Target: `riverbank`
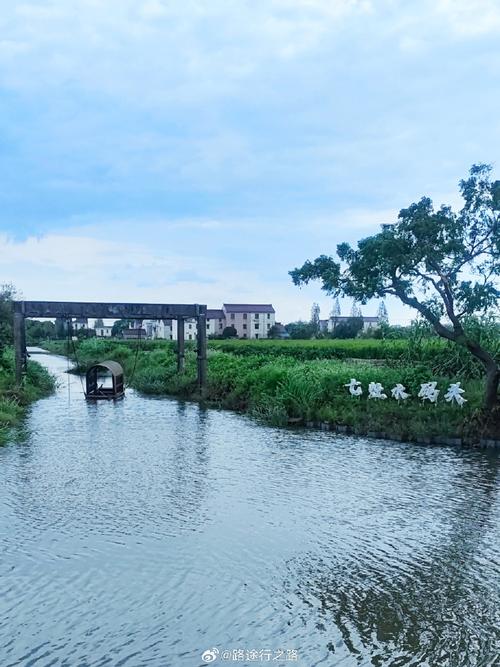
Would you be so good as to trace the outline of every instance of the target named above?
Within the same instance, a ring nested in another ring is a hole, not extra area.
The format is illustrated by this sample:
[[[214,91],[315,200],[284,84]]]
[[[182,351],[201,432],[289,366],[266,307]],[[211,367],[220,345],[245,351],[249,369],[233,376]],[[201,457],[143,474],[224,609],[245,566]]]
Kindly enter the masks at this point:
[[[498,421],[486,418],[482,409],[483,383],[480,378],[461,379],[455,376],[436,375],[427,363],[406,364],[400,360],[345,360],[329,358],[302,360],[288,354],[279,355],[263,346],[261,354],[246,352],[242,354],[222,350],[218,341],[210,346],[208,360],[208,383],[203,396],[198,396],[196,382],[196,357],[193,349],[187,349],[185,374],[177,375],[174,343],[158,341],[141,345],[93,339],[77,343],[75,349],[81,371],[104,358],[113,358],[123,364],[128,384],[144,394],[169,395],[192,400],[201,400],[212,406],[244,412],[273,425],[282,426],[289,424],[319,425],[326,430],[343,430],[357,434],[374,434],[381,437],[428,442],[449,438],[473,445],[483,439],[500,437]],[[417,398],[421,383],[437,380],[440,394],[438,404],[423,402]],[[462,407],[445,402],[443,396],[451,383],[461,381],[467,402]],[[388,397],[385,401],[367,398],[369,382],[381,382]],[[400,382],[411,396],[407,400],[398,402],[391,397],[391,389]],[[346,386],[353,377],[360,382],[363,389],[363,396],[352,398]],[[63,341],[46,343],[46,348],[61,355],[67,353],[67,344]],[[68,353],[74,358],[72,345]]]
[[[16,388],[15,381],[14,355],[12,349],[8,349],[0,355],[0,445],[7,440],[10,429],[15,426],[24,418],[27,407],[33,402],[52,393],[55,387],[55,381],[47,370],[35,361],[30,360],[21,388]]]

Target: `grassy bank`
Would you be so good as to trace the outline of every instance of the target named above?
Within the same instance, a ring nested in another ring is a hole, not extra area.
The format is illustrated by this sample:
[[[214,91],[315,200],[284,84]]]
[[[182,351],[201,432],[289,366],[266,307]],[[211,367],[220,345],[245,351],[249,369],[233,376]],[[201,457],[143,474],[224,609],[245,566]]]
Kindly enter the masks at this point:
[[[319,347],[328,347],[325,343],[342,343],[349,351],[345,359],[331,358],[315,358],[304,360],[303,355],[309,355],[318,342],[291,342],[270,341],[266,344],[240,341],[213,341],[210,345],[208,361],[208,385],[203,399],[215,406],[247,412],[272,424],[283,425],[292,420],[328,422],[332,424],[345,425],[357,433],[378,432],[409,439],[439,436],[476,438],[482,435],[494,437],[498,427],[485,421],[481,408],[483,385],[482,380],[469,373],[458,375],[437,375],[428,358],[408,364],[403,357],[369,355],[362,360],[352,360],[353,343],[374,343],[370,350],[381,350],[383,341],[324,341]],[[82,370],[89,365],[105,358],[112,358],[122,363],[130,383],[141,392],[160,395],[167,394],[185,398],[196,398],[196,360],[194,351],[188,351],[186,357],[186,373],[179,377],[176,372],[175,344],[157,341],[141,347],[136,359],[136,344],[97,340],[87,340],[77,345],[77,354]],[[402,382],[412,397],[399,405],[394,399],[376,400],[367,398],[368,382],[381,382],[389,396],[391,388]],[[423,404],[416,398],[422,382],[437,381],[441,392],[441,399],[437,405]],[[458,380],[462,382],[467,402],[463,408],[445,403],[442,397],[450,383]],[[352,377],[362,382],[364,392],[361,398],[351,398],[345,386]],[[66,353],[65,342],[54,342],[46,345],[52,351]],[[278,349],[287,349],[288,353],[278,354]],[[290,353],[294,348],[299,352],[295,355]],[[369,345],[359,345],[365,351]]]
[[[34,401],[51,393],[55,387],[53,378],[41,365],[33,361],[29,361],[26,375],[20,390],[15,387],[14,357],[12,349],[8,349],[0,355],[0,445],[7,440],[10,428],[16,425],[24,416],[27,406]]]

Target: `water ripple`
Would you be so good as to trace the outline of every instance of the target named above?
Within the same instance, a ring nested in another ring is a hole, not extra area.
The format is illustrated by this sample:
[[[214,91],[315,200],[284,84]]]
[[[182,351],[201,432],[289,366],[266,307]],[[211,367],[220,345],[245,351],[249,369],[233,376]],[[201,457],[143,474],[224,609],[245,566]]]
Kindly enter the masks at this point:
[[[19,439],[0,449],[0,663],[1,667],[169,666],[200,665],[204,649],[297,649],[301,666],[485,667],[494,665],[499,653],[500,512],[497,457],[488,452],[371,441],[331,434],[264,428],[247,418],[174,401],[142,397],[130,391],[123,402],[91,405],[82,400],[79,379],[69,375],[69,402],[65,359],[47,357],[43,360],[62,378],[57,394],[34,405]]]

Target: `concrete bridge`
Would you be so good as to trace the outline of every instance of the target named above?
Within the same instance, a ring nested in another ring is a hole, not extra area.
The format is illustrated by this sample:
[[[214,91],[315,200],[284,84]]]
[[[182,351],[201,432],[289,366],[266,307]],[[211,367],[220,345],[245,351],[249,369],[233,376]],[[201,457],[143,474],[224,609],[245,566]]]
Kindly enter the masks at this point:
[[[207,306],[198,304],[165,304],[119,303],[71,302],[37,301],[15,301],[14,306],[14,335],[16,366],[16,383],[20,384],[25,371],[27,358],[26,345],[25,318],[59,318],[68,319],[76,317],[123,319],[155,319],[159,320],[170,319],[176,319],[178,329],[177,352],[177,362],[178,372],[183,372],[185,359],[184,325],[185,319],[195,318],[197,322],[197,375],[199,391],[202,391],[206,384],[207,352],[207,333],[206,320]]]

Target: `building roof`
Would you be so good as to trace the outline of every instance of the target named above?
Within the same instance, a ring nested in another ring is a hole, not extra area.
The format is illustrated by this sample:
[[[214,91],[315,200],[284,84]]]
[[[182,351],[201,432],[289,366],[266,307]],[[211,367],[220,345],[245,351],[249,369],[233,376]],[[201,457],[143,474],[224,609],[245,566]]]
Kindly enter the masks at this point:
[[[223,319],[224,317],[224,311],[221,309],[207,309],[207,319]]]
[[[272,305],[273,304],[228,304],[224,303],[223,306],[224,310],[229,313],[276,313]]]

